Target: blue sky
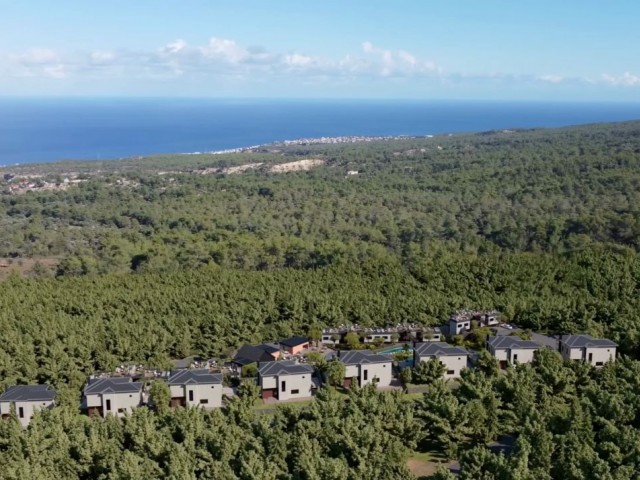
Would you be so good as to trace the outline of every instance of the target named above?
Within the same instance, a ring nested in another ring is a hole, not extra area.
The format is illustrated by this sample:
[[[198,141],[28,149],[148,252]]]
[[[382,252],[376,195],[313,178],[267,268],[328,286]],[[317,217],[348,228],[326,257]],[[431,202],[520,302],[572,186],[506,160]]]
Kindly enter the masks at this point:
[[[116,0],[102,1],[0,0],[0,95],[173,96],[327,98],[371,98],[640,101],[640,0],[597,1],[427,0],[276,1],[258,0]]]

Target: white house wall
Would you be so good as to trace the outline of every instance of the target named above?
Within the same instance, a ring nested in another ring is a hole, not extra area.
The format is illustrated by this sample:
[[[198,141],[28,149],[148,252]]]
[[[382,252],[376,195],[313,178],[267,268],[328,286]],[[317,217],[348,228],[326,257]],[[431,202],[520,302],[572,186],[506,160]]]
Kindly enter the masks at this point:
[[[357,365],[346,365],[345,372],[345,378],[349,379],[353,377],[359,377],[359,366]]]
[[[491,353],[496,359],[498,361],[509,361],[508,349],[496,349],[490,345],[489,349]]]
[[[96,394],[88,394],[90,395],[86,395],[87,407],[102,407],[102,403],[101,396]]]
[[[510,363],[516,363],[516,361],[521,364],[528,363],[532,362],[534,358],[535,353],[538,349],[523,349],[511,348],[511,354]],[[516,356],[517,354],[517,360],[515,360]]]
[[[141,405],[142,399],[140,391],[133,393],[108,393],[102,395],[102,401],[103,415],[112,414],[121,417],[127,413],[131,413],[133,409]],[[107,400],[111,400],[111,408],[108,412],[106,408],[107,404]]]
[[[275,376],[260,376],[261,384],[262,389],[273,389],[277,388],[277,377]]]
[[[4,402],[0,403],[0,414],[5,415],[9,415],[11,412],[11,403],[15,404],[15,411],[21,425],[24,427],[28,426],[33,415],[38,409],[44,409],[51,408],[55,402],[51,401],[42,401],[38,402],[22,401],[18,401],[14,402]],[[19,417],[19,408],[23,408],[23,418]]]
[[[461,370],[467,367],[467,355],[457,356],[447,356],[445,355],[436,357],[442,363],[445,368],[445,371],[442,377],[446,379],[453,378],[459,378]],[[429,361],[433,356],[421,356],[418,363],[423,362]],[[453,371],[453,373],[446,373],[449,371]]]
[[[361,365],[361,387],[373,382],[373,378],[377,378],[377,386],[382,387],[390,386],[392,378],[392,365],[390,361],[389,363],[365,364]],[[364,372],[368,371],[367,380],[364,380]]]
[[[287,400],[310,397],[312,394],[311,390],[312,386],[312,377],[311,373],[306,373],[304,374],[278,376],[278,396],[279,400]],[[283,392],[282,387],[282,381],[286,382],[286,388]],[[299,393],[292,393],[295,389]]]
[[[201,406],[204,408],[216,408],[222,406],[222,384],[188,384],[186,385],[174,385],[170,386],[171,394],[171,398],[184,398],[187,406]],[[189,400],[189,392],[193,392],[193,400]]]
[[[608,348],[604,348],[600,347],[599,348],[587,347],[586,352],[585,359],[588,361],[590,353],[592,355],[592,359],[590,363],[594,366],[601,366],[608,361],[615,361],[616,349],[612,347]],[[597,365],[597,363],[601,363],[601,365]]]

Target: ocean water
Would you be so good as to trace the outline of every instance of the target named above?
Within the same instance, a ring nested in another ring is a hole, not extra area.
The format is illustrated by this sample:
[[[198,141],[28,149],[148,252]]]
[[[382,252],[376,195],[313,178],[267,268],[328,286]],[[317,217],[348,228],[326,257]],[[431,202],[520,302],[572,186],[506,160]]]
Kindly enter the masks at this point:
[[[351,135],[424,135],[509,128],[552,127],[590,123],[640,119],[640,103],[558,103],[431,101],[344,101],[178,99],[37,99],[0,98],[0,165],[75,159],[87,160],[121,158],[158,153],[179,153],[215,151],[300,138]]]

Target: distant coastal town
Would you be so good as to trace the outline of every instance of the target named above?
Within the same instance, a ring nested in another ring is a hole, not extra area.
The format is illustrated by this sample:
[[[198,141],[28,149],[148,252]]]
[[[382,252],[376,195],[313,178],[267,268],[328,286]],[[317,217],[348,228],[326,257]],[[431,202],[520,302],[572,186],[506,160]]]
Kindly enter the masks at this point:
[[[357,143],[361,143],[407,139],[429,138],[433,138],[433,135],[425,135],[421,136],[411,135],[398,135],[396,136],[345,136],[331,137],[303,138],[291,140],[278,141],[267,144],[265,144],[206,152],[198,152],[186,153],[191,155],[206,154],[212,154],[216,155],[221,154],[248,152],[266,148],[275,148],[284,146],[307,145],[334,144]]]

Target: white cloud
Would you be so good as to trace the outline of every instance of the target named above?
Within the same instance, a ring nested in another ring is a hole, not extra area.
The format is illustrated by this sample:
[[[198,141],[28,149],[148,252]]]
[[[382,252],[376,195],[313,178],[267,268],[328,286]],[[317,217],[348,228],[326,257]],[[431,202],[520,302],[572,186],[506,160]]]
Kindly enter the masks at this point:
[[[46,76],[57,79],[61,79],[66,77],[66,70],[64,64],[57,64],[45,67],[44,67],[43,71]]]
[[[165,54],[166,53],[172,54],[177,53],[188,47],[187,42],[181,39],[178,39],[166,45],[162,50]]]
[[[384,76],[405,76],[428,75],[437,75],[442,73],[444,70],[433,62],[421,60],[413,54],[405,50],[398,50],[396,51],[379,47],[368,41],[362,42],[362,49],[364,53],[373,56],[377,58],[380,74]]]
[[[431,79],[447,85],[481,84],[494,85],[548,84],[553,85],[579,83],[615,87],[640,86],[640,76],[627,72],[618,76],[608,74],[592,79],[549,74],[522,74],[498,72],[451,72],[430,60],[405,49],[391,49],[366,41],[353,51],[339,58],[292,50],[287,52],[272,51],[260,46],[245,46],[230,38],[213,37],[203,44],[194,46],[182,39],[176,39],[154,50],[109,49],[79,52],[59,52],[46,48],[36,48],[0,57],[0,76],[20,77],[109,79],[109,78],[145,80],[168,79],[180,76],[202,80],[215,77],[262,82],[279,80],[288,75],[304,82],[332,82],[337,85],[375,79],[391,79],[399,81],[407,79]]]
[[[549,83],[556,84],[563,82],[565,79],[565,77],[558,75],[552,75],[546,74],[548,75],[542,75],[537,77],[537,79],[543,82]]]
[[[23,65],[41,65],[55,63],[59,61],[59,55],[54,51],[49,49],[39,48],[34,48],[23,53],[10,55],[10,60]]]
[[[295,54],[286,55],[284,61],[288,65],[295,67],[307,67],[312,65],[317,62],[315,58],[310,56],[294,53]]]
[[[116,55],[112,52],[100,51],[95,51],[91,53],[91,63],[95,65],[108,65],[113,63],[116,59]]]
[[[244,48],[239,46],[234,40],[212,37],[207,46],[199,48],[202,54],[205,58],[221,59],[231,63],[238,63],[249,57],[249,52]]]
[[[602,80],[606,83],[615,86],[640,86],[640,76],[626,72],[620,76],[615,76],[608,74],[602,74]]]

